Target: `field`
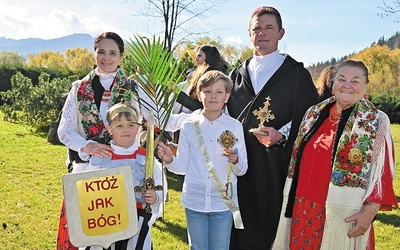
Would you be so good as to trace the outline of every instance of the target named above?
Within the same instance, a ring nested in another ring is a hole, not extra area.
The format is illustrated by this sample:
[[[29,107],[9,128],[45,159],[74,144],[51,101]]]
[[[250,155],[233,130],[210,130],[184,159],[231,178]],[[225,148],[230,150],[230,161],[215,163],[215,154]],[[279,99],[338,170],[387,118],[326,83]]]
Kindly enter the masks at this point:
[[[61,178],[66,172],[65,162],[66,150],[64,146],[56,146],[49,144],[46,140],[46,135],[35,134],[22,125],[6,123],[0,120],[0,249],[55,249],[58,221],[62,197],[62,189]],[[182,177],[168,174],[169,200],[166,204],[163,220],[158,220],[152,228],[154,249],[158,250],[167,249],[188,249],[184,211],[179,202],[182,181]],[[379,213],[375,225],[377,246],[377,250],[398,249],[400,245],[400,209],[396,209],[390,212]],[[400,125],[392,125],[392,133],[395,139],[397,159],[400,158]],[[395,190],[400,202],[400,180],[395,180]],[[396,175],[400,176],[400,159],[396,166]]]

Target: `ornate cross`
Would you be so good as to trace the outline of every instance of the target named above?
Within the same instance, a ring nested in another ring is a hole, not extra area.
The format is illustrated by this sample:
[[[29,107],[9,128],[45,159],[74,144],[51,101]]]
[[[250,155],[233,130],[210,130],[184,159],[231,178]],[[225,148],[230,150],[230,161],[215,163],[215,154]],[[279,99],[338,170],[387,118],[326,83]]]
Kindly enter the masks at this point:
[[[264,107],[259,107],[259,109],[258,110],[254,110],[253,113],[257,118],[259,121],[260,119],[260,126],[263,126],[264,122],[269,122],[269,121],[274,119],[275,118],[274,114],[271,113],[271,110],[269,110],[270,103],[268,102],[271,100],[269,96],[267,98],[266,96],[266,101],[264,103]]]

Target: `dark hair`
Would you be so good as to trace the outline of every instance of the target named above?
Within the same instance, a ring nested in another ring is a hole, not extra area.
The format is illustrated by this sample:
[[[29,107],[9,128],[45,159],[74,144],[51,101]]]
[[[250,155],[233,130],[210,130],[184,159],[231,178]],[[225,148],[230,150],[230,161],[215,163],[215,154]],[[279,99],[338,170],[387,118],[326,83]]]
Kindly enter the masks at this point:
[[[249,24],[249,27],[251,27],[252,20],[254,16],[258,16],[257,17],[267,14],[276,16],[275,17],[278,25],[279,30],[281,30],[283,26],[281,16],[278,10],[273,7],[269,6],[261,6],[257,8],[252,12]]]
[[[227,73],[228,69],[228,65],[224,59],[221,56],[218,50],[215,46],[207,44],[203,44],[205,45],[200,46],[198,50],[200,50],[204,52],[205,56],[205,63],[209,65],[210,65],[211,69],[215,70],[219,70],[225,73]]]
[[[335,76],[335,78],[337,73],[340,68],[348,66],[349,67],[355,67],[360,69],[363,71],[366,78],[366,83],[370,82],[369,81],[368,73],[368,69],[362,61],[353,59],[349,59],[343,62],[338,66],[336,70]]]
[[[318,92],[320,96],[320,101],[324,100],[329,97],[332,96],[332,86],[334,81],[335,71],[335,66],[330,65],[326,67],[322,70],[318,79]]]
[[[96,50],[99,42],[104,39],[110,39],[114,40],[117,44],[119,49],[120,54],[123,54],[124,52],[124,42],[121,37],[117,34],[113,32],[104,32],[97,36],[94,42],[94,50]]]

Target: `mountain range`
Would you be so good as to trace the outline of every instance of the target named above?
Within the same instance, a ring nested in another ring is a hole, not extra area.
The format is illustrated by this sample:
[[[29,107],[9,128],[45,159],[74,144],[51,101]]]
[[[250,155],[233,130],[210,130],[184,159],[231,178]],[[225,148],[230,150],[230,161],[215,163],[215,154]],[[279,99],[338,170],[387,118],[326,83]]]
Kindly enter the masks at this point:
[[[86,48],[90,51],[94,50],[93,49],[93,43],[94,39],[91,35],[87,34],[75,34],[53,39],[46,39],[34,38],[22,39],[18,40],[0,37],[0,51],[15,51],[19,54],[25,56],[31,53],[36,53],[47,50],[51,51],[55,51],[60,53],[64,53],[68,48]]]

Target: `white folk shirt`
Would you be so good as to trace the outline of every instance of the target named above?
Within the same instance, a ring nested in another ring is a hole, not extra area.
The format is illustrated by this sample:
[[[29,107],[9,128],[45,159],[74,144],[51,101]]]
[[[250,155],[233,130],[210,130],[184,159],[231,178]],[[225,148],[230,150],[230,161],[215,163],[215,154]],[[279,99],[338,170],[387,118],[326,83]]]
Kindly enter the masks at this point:
[[[78,125],[77,117],[78,107],[76,107],[77,89],[78,85],[75,85],[70,91],[66,99],[63,109],[63,111],[58,130],[59,135],[65,135],[58,137],[66,139],[61,142],[66,146],[71,149],[78,152],[79,156],[82,160],[89,160],[90,155],[80,150],[84,147],[89,143],[93,141],[87,139],[78,133],[77,123]],[[97,69],[96,73],[99,77],[100,82],[105,89],[109,89],[114,79],[117,72],[112,73],[108,74],[101,74]],[[104,102],[102,101],[100,105],[100,115],[105,125],[107,125],[106,117],[106,113],[108,109],[108,102]]]
[[[252,85],[256,94],[262,89],[267,82],[283,63],[286,58],[278,52],[280,51],[278,50],[270,54],[262,56],[253,56],[250,61],[248,67],[250,77]]]
[[[200,212],[217,212],[229,210],[216,188],[213,181],[208,172],[200,148],[195,130],[194,121],[199,121],[200,128],[206,147],[219,179],[224,185],[227,181],[228,171],[228,164],[227,157],[222,155],[223,147],[216,141],[224,130],[230,130],[239,141],[233,146],[238,149],[238,163],[232,166],[231,178],[233,194],[232,199],[236,205],[238,205],[237,192],[237,176],[241,176],[245,174],[248,168],[247,161],[247,155],[244,138],[243,128],[240,122],[224,114],[213,121],[209,121],[202,113],[194,114],[182,124],[177,155],[170,164],[166,164],[167,169],[177,174],[185,175],[185,178],[182,191],[181,204],[189,209]]]

